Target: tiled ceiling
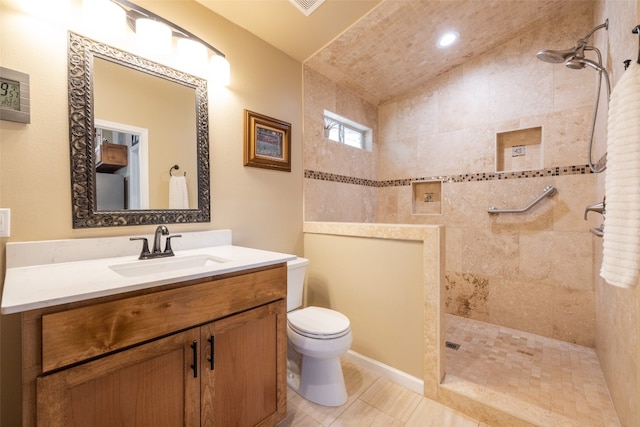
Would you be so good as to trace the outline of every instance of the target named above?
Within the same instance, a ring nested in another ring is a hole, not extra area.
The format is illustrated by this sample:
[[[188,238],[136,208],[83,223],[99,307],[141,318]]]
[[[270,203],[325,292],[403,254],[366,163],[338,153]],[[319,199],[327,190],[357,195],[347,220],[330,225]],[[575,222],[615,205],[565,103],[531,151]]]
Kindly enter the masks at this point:
[[[446,71],[511,39],[560,13],[566,13],[574,7],[592,7],[592,0],[385,0],[382,4],[323,49],[306,61],[307,65],[375,104],[406,92]],[[460,40],[449,49],[440,49],[436,45],[439,35],[448,29],[456,29],[461,35]],[[576,40],[567,40],[568,48]],[[588,30],[578,29],[579,34]]]
[[[456,66],[534,28],[543,21],[585,6],[593,10],[594,0],[381,0],[328,0],[308,17],[299,12],[288,0],[195,0],[251,32],[376,105],[397,95],[402,94]],[[462,37],[455,45],[447,49],[436,48],[436,40],[447,29],[456,29]],[[567,40],[567,47],[587,30],[579,28],[574,39]]]

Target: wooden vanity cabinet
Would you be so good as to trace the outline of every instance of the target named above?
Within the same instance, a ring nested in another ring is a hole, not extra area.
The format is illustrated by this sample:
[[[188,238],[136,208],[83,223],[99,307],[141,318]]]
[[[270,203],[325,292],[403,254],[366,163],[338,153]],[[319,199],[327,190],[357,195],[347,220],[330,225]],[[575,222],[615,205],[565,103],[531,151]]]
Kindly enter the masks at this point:
[[[24,416],[23,425],[66,426],[273,426],[286,415],[286,267],[280,263],[276,268],[257,269],[245,274],[175,285],[161,291],[143,293],[93,304],[76,304],[59,311],[46,310],[25,322],[26,344],[37,342],[29,334],[40,330],[42,355],[40,367],[23,368],[23,377],[30,370],[35,370],[23,393],[26,403],[23,416],[34,410],[35,417]],[[27,358],[37,362],[37,354],[30,354]],[[155,323],[164,318],[164,327]],[[66,346],[69,352],[59,351]]]
[[[89,362],[38,378],[37,383],[37,415],[38,425],[79,427],[84,426],[104,427],[131,426],[198,426],[200,419],[200,406],[199,380],[190,374],[192,360],[190,343],[199,339],[198,329],[183,332],[126,350]]]

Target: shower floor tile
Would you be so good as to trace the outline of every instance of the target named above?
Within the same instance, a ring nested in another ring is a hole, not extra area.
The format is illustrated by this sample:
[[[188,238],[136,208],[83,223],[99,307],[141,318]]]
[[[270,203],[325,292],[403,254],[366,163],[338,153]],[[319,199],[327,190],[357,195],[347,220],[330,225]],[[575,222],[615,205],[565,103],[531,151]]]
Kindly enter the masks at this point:
[[[566,417],[585,426],[620,426],[594,349],[483,322],[450,315],[446,315],[446,341],[461,345],[457,350],[446,347],[446,373]]]

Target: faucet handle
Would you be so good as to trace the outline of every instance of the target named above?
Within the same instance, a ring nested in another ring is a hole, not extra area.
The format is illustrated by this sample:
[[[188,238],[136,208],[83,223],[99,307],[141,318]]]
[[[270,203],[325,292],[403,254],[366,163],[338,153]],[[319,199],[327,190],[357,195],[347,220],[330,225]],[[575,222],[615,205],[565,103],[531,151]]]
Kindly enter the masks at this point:
[[[132,241],[137,240],[142,240],[143,242],[143,247],[139,257],[139,259],[147,259],[150,255],[151,257],[151,252],[149,251],[148,240],[147,238],[143,237],[130,237],[131,242]]]
[[[166,237],[165,248],[163,253],[169,255],[169,256],[173,256],[173,251],[171,245],[171,238],[178,238],[183,236],[179,234],[177,235],[170,235]]]

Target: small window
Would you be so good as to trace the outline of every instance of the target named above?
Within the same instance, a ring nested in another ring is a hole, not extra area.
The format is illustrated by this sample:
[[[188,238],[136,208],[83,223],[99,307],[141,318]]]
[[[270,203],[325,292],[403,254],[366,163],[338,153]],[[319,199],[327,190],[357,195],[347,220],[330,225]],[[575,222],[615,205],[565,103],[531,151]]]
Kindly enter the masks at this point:
[[[367,127],[331,112],[324,110],[324,130],[326,138],[349,146],[369,151],[371,151],[372,131]]]

